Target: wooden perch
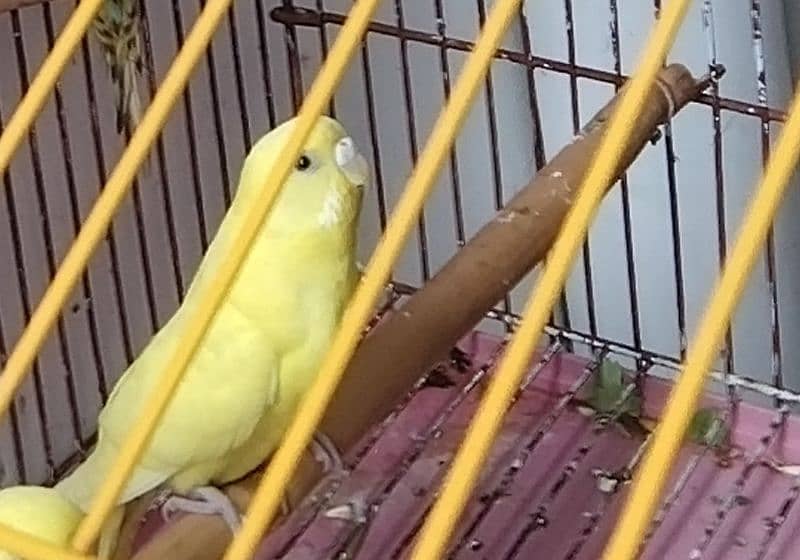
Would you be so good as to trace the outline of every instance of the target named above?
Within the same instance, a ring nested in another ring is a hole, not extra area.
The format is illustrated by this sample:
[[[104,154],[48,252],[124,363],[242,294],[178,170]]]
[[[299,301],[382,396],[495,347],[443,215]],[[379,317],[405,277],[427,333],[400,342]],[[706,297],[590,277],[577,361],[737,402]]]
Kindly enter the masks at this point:
[[[400,312],[392,315],[366,338],[358,349],[322,423],[322,428],[343,451],[352,448],[369,428],[384,419],[424,372],[446,356],[459,339],[477,324],[487,311],[545,257],[573,200],[577,188],[598,148],[617,96],[589,122],[581,133],[546,165],[527,186],[518,193],[495,218],[487,224],[419,291],[409,299]],[[638,120],[615,175],[618,179],[657,131],[659,125],[697,96],[708,84],[708,80],[696,81],[684,66],[675,64],[663,69]],[[220,558],[230,539],[229,531],[220,519],[201,516],[187,516],[160,532],[137,553],[135,560],[185,559],[214,560]],[[313,460],[306,456],[291,487],[293,505],[318,482],[321,474]],[[245,504],[261,472],[227,488],[228,493]],[[127,532],[135,528],[135,518],[126,523]]]

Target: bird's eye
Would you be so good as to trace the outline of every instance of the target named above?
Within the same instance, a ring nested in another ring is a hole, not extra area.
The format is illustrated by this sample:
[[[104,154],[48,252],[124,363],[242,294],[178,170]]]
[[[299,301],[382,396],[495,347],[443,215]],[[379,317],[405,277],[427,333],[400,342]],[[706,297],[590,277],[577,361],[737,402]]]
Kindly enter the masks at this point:
[[[311,165],[311,161],[309,157],[305,155],[301,155],[297,161],[295,168],[300,171],[304,171],[308,169]]]

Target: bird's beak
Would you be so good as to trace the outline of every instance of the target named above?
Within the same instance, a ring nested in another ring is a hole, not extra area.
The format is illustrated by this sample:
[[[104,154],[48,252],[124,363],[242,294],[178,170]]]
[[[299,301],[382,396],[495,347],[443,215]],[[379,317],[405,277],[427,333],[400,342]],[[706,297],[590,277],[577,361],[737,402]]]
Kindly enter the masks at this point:
[[[335,161],[343,173],[349,181],[360,188],[366,186],[369,174],[369,168],[366,160],[358,150],[353,140],[349,137],[345,137],[338,141],[335,147]]]

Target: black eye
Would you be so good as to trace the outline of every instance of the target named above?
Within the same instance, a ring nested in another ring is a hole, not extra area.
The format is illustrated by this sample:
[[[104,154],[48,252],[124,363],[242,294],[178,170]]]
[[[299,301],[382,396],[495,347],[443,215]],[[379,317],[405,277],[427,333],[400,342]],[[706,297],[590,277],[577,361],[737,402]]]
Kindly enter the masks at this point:
[[[308,169],[311,165],[311,159],[306,156],[302,154],[297,161],[295,168],[300,171],[304,171]]]

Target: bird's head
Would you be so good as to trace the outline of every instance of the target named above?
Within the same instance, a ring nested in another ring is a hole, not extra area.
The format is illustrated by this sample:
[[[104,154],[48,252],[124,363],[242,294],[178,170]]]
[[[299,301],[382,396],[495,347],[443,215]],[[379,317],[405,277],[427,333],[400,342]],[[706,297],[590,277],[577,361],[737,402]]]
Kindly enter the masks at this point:
[[[272,209],[267,225],[268,230],[287,233],[296,231],[321,230],[351,225],[357,220],[361,207],[364,189],[369,179],[368,164],[353,140],[336,120],[323,116],[318,120],[309,137]],[[251,195],[258,189],[263,187],[276,159],[280,154],[296,124],[296,119],[291,119],[276,127],[257,142],[245,160],[240,189]]]

